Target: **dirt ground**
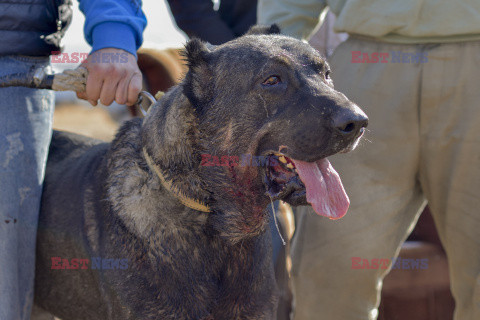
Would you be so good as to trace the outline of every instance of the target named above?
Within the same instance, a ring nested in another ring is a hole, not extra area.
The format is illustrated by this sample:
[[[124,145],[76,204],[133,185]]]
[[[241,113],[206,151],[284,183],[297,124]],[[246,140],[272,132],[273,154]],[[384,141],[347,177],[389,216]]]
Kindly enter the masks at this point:
[[[57,130],[69,131],[106,141],[112,140],[118,128],[119,124],[112,119],[105,107],[94,107],[81,104],[66,104],[62,105],[58,105],[55,110],[53,128]]]

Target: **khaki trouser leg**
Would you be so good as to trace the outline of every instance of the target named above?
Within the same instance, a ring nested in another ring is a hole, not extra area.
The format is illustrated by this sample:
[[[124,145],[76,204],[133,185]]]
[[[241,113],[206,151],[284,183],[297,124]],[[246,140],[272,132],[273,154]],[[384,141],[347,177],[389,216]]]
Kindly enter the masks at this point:
[[[296,319],[374,319],[379,301],[378,294],[386,270],[352,270],[350,258],[354,256],[364,258],[392,258],[416,221],[423,199],[416,177],[420,173],[421,186],[429,201],[439,233],[448,254],[453,294],[456,300],[455,320],[480,320],[480,136],[478,129],[480,122],[480,74],[476,68],[480,63],[480,43],[407,46],[376,43],[352,39],[341,45],[332,58],[332,66],[336,88],[360,105],[370,117],[369,134],[365,137],[373,143],[365,143],[351,154],[334,157],[332,162],[341,175],[352,202],[351,208],[345,218],[339,221],[327,221],[312,214],[310,209],[304,208],[297,210],[297,233],[292,246],[293,270],[293,282],[295,297]],[[389,52],[393,50],[407,52],[425,51],[428,56],[428,63],[351,64],[351,51],[374,52]]]
[[[308,206],[296,210],[298,224],[292,246],[292,279],[295,298],[295,320],[313,319],[318,320],[325,319],[358,320],[375,319],[379,302],[378,293],[387,270],[381,269],[352,269],[352,256],[364,259],[383,258],[390,259],[394,257],[413,226],[424,203],[417,178],[420,150],[418,98],[421,78],[421,66],[410,64],[359,64],[351,63],[351,51],[380,52],[406,49],[401,47],[351,39],[340,45],[332,57],[331,65],[336,89],[343,92],[366,112],[370,119],[369,130],[363,143],[352,153],[339,155],[331,158],[332,163],[341,176],[351,200],[351,206],[346,216],[339,221],[331,221],[315,215]]]
[[[477,68],[480,64],[480,42],[469,43],[449,44],[430,49],[428,57],[429,61],[424,67],[420,121],[421,125],[421,164],[420,175],[423,189],[428,199],[432,214],[435,220],[439,234],[448,256],[452,292],[456,302],[455,320],[480,320],[480,130],[480,73]]]

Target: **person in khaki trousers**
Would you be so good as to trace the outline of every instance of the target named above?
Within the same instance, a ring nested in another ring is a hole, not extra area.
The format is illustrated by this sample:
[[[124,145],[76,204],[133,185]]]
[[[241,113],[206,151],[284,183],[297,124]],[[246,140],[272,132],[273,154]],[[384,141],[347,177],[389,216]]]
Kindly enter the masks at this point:
[[[278,23],[283,33],[305,39],[317,24],[321,11],[328,5],[337,18],[334,28],[338,32],[347,32],[350,38],[338,47],[329,61],[335,87],[359,105],[369,116],[369,131],[364,141],[354,152],[332,157],[331,162],[340,174],[351,201],[349,212],[342,220],[329,221],[315,215],[309,206],[295,210],[297,227],[292,246],[292,278],[296,319],[330,319],[353,320],[376,319],[382,281],[389,269],[352,269],[352,256],[367,259],[391,259],[397,256],[400,247],[414,226],[421,211],[428,201],[439,234],[448,256],[452,292],[456,302],[455,320],[480,320],[480,71],[480,2],[439,0],[412,1],[374,0],[367,2],[356,0],[259,0],[258,17],[260,24]]]

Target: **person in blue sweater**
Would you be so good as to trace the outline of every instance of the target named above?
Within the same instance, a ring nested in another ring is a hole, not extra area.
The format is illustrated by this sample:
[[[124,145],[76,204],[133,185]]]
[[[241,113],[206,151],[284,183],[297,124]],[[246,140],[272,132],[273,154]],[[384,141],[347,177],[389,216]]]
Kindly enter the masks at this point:
[[[0,88],[0,271],[0,320],[30,320],[33,298],[36,230],[47,154],[51,136],[54,99],[52,91],[18,87]],[[80,8],[86,18],[84,30],[86,40],[93,48],[83,65],[89,70],[85,92],[76,94],[96,106],[98,101],[107,106],[113,102],[130,105],[134,104],[142,85],[142,77],[136,62],[136,52],[142,42],[142,34],[146,24],[146,18],[141,8],[141,0],[80,0]],[[50,53],[60,51],[60,41],[71,19],[71,0],[32,0],[27,2],[18,0],[0,0],[0,77],[15,73],[25,73],[33,69],[48,66]],[[115,54],[123,59],[102,59]]]

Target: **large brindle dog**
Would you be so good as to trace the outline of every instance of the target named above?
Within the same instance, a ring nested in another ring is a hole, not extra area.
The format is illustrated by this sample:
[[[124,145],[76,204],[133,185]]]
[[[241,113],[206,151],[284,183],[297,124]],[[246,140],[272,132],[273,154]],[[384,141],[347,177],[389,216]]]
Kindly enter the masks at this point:
[[[359,108],[341,93],[334,90],[328,65],[322,57],[306,43],[278,34],[278,27],[255,27],[245,36],[216,47],[192,39],[185,47],[189,70],[183,82],[169,91],[150,111],[144,119],[134,119],[122,126],[113,142],[109,144],[72,134],[56,132],[50,148],[38,234],[35,299],[38,306],[65,320],[86,319],[111,320],[134,319],[274,319],[277,296],[272,264],[266,209],[271,200],[282,200],[293,205],[312,205],[318,214],[337,219],[347,212],[348,200],[337,174],[325,157],[353,149],[367,124],[367,118]],[[204,155],[220,160],[202,166]],[[246,154],[256,160],[245,165]]]

